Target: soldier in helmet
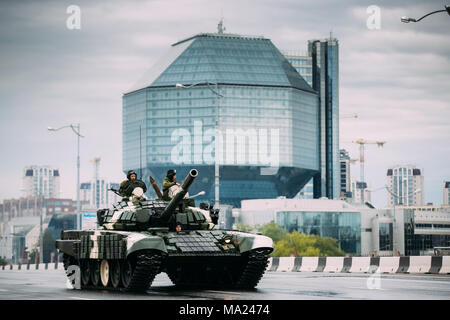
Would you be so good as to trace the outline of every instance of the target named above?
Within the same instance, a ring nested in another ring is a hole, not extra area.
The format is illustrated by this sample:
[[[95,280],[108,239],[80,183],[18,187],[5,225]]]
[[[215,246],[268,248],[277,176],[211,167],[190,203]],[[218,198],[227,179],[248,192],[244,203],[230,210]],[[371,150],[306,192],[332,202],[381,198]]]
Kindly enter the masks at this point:
[[[167,174],[163,181],[162,185],[163,191],[163,200],[169,201],[170,200],[169,195],[169,190],[172,186],[177,185],[179,186],[180,184],[176,182],[176,170],[172,169],[171,169],[167,171]]]
[[[145,184],[142,180],[138,179],[137,180],[137,175],[135,171],[133,170],[129,170],[127,174],[127,180],[125,180],[120,184],[119,193],[124,197],[129,197],[131,196],[134,189],[134,188],[139,187],[143,189],[144,193],[145,193],[147,189]]]
[[[170,189],[174,186],[180,186],[180,184],[176,182],[176,171],[175,169],[172,169],[168,170],[167,174],[163,181],[162,188],[163,186],[163,200],[168,201],[170,201],[172,197],[173,192],[176,192],[176,190]],[[195,207],[195,200],[193,199],[189,199],[187,194],[184,200],[185,205]]]

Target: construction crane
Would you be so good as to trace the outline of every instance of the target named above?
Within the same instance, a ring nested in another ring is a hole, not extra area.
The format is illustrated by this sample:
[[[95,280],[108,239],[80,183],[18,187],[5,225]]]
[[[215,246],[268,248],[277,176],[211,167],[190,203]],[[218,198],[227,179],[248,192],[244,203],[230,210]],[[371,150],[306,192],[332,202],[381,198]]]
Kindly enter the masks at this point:
[[[375,144],[379,147],[383,147],[383,145],[387,142],[385,141],[368,141],[363,139],[359,139],[351,142],[361,145],[360,146],[360,160],[359,158],[360,164],[360,179],[361,199],[363,205],[365,201],[364,198],[365,181],[364,170],[364,149],[366,144]]]

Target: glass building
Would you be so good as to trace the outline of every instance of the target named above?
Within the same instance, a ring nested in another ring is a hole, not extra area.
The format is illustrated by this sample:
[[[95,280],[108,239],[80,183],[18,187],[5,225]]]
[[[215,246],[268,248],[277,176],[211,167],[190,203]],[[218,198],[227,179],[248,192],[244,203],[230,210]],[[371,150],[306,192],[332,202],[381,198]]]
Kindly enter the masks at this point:
[[[279,211],[276,215],[276,223],[289,232],[296,231],[310,235],[312,234],[324,237],[329,237],[337,239],[340,249],[347,253],[361,255],[361,216],[359,212],[310,212],[306,211],[290,212]]]
[[[333,199],[337,199],[340,194],[340,185],[339,136],[339,44],[337,39],[331,38],[324,40],[310,40],[308,43],[308,53],[312,58],[312,87],[319,93],[320,107],[319,105],[320,133],[320,175],[316,175],[314,178],[315,197],[324,196]]]
[[[317,94],[298,73],[268,38],[248,37],[230,34],[210,33],[200,34],[173,44],[168,51],[123,98],[123,172],[133,169],[141,173],[145,182],[151,174],[160,184],[168,169],[173,168],[177,170],[177,180],[181,181],[192,167],[199,169],[199,176],[190,190],[191,194],[202,190],[206,191],[203,201],[214,200],[215,129],[220,130],[217,157],[220,168],[220,203],[240,207],[241,199],[274,198],[279,196],[294,197],[311,178],[319,173],[319,136],[319,103]]]

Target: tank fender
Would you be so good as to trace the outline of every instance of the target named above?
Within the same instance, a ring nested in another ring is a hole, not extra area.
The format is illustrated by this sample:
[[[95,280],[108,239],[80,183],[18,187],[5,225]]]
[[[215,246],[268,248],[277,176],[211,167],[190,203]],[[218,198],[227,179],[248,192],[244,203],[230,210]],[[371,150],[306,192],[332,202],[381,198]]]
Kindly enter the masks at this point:
[[[56,248],[60,251],[67,254],[71,256],[76,256],[77,254],[77,252],[75,252],[75,247],[80,244],[81,244],[81,241],[79,240],[56,240]]]
[[[163,238],[156,236],[149,235],[145,234],[131,234],[126,238],[127,252],[127,256],[135,251],[149,249],[158,250],[167,253],[167,249],[165,244]]]
[[[261,235],[238,232],[230,231],[226,233],[232,236],[232,242],[239,248],[240,254],[254,249],[263,248],[269,248],[273,250],[273,240],[269,237]]]

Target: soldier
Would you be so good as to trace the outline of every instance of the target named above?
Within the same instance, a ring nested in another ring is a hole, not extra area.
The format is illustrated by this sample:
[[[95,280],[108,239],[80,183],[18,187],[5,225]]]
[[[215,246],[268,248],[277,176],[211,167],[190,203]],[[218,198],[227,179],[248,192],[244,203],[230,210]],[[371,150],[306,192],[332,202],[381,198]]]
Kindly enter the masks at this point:
[[[163,197],[162,199],[166,201],[170,201],[174,192],[176,193],[176,190],[172,189],[171,188],[175,186],[180,186],[180,184],[176,182],[176,171],[175,169],[171,169],[167,171],[167,174],[163,181],[162,185],[163,189]],[[195,207],[195,201],[194,199],[190,199],[188,198],[188,194],[186,194],[184,201],[185,205]]]
[[[130,197],[132,194],[133,190],[137,187],[141,187],[145,193],[147,189],[145,184],[142,180],[138,179],[137,180],[137,175],[135,171],[133,170],[129,170],[127,174],[127,180],[124,180],[120,185],[119,193],[124,197]]]
[[[163,191],[163,200],[168,201],[170,200],[169,195],[169,190],[172,186],[176,185],[180,186],[180,184],[175,181],[176,179],[176,170],[172,169],[171,169],[167,171],[167,174],[163,181],[162,185]]]

